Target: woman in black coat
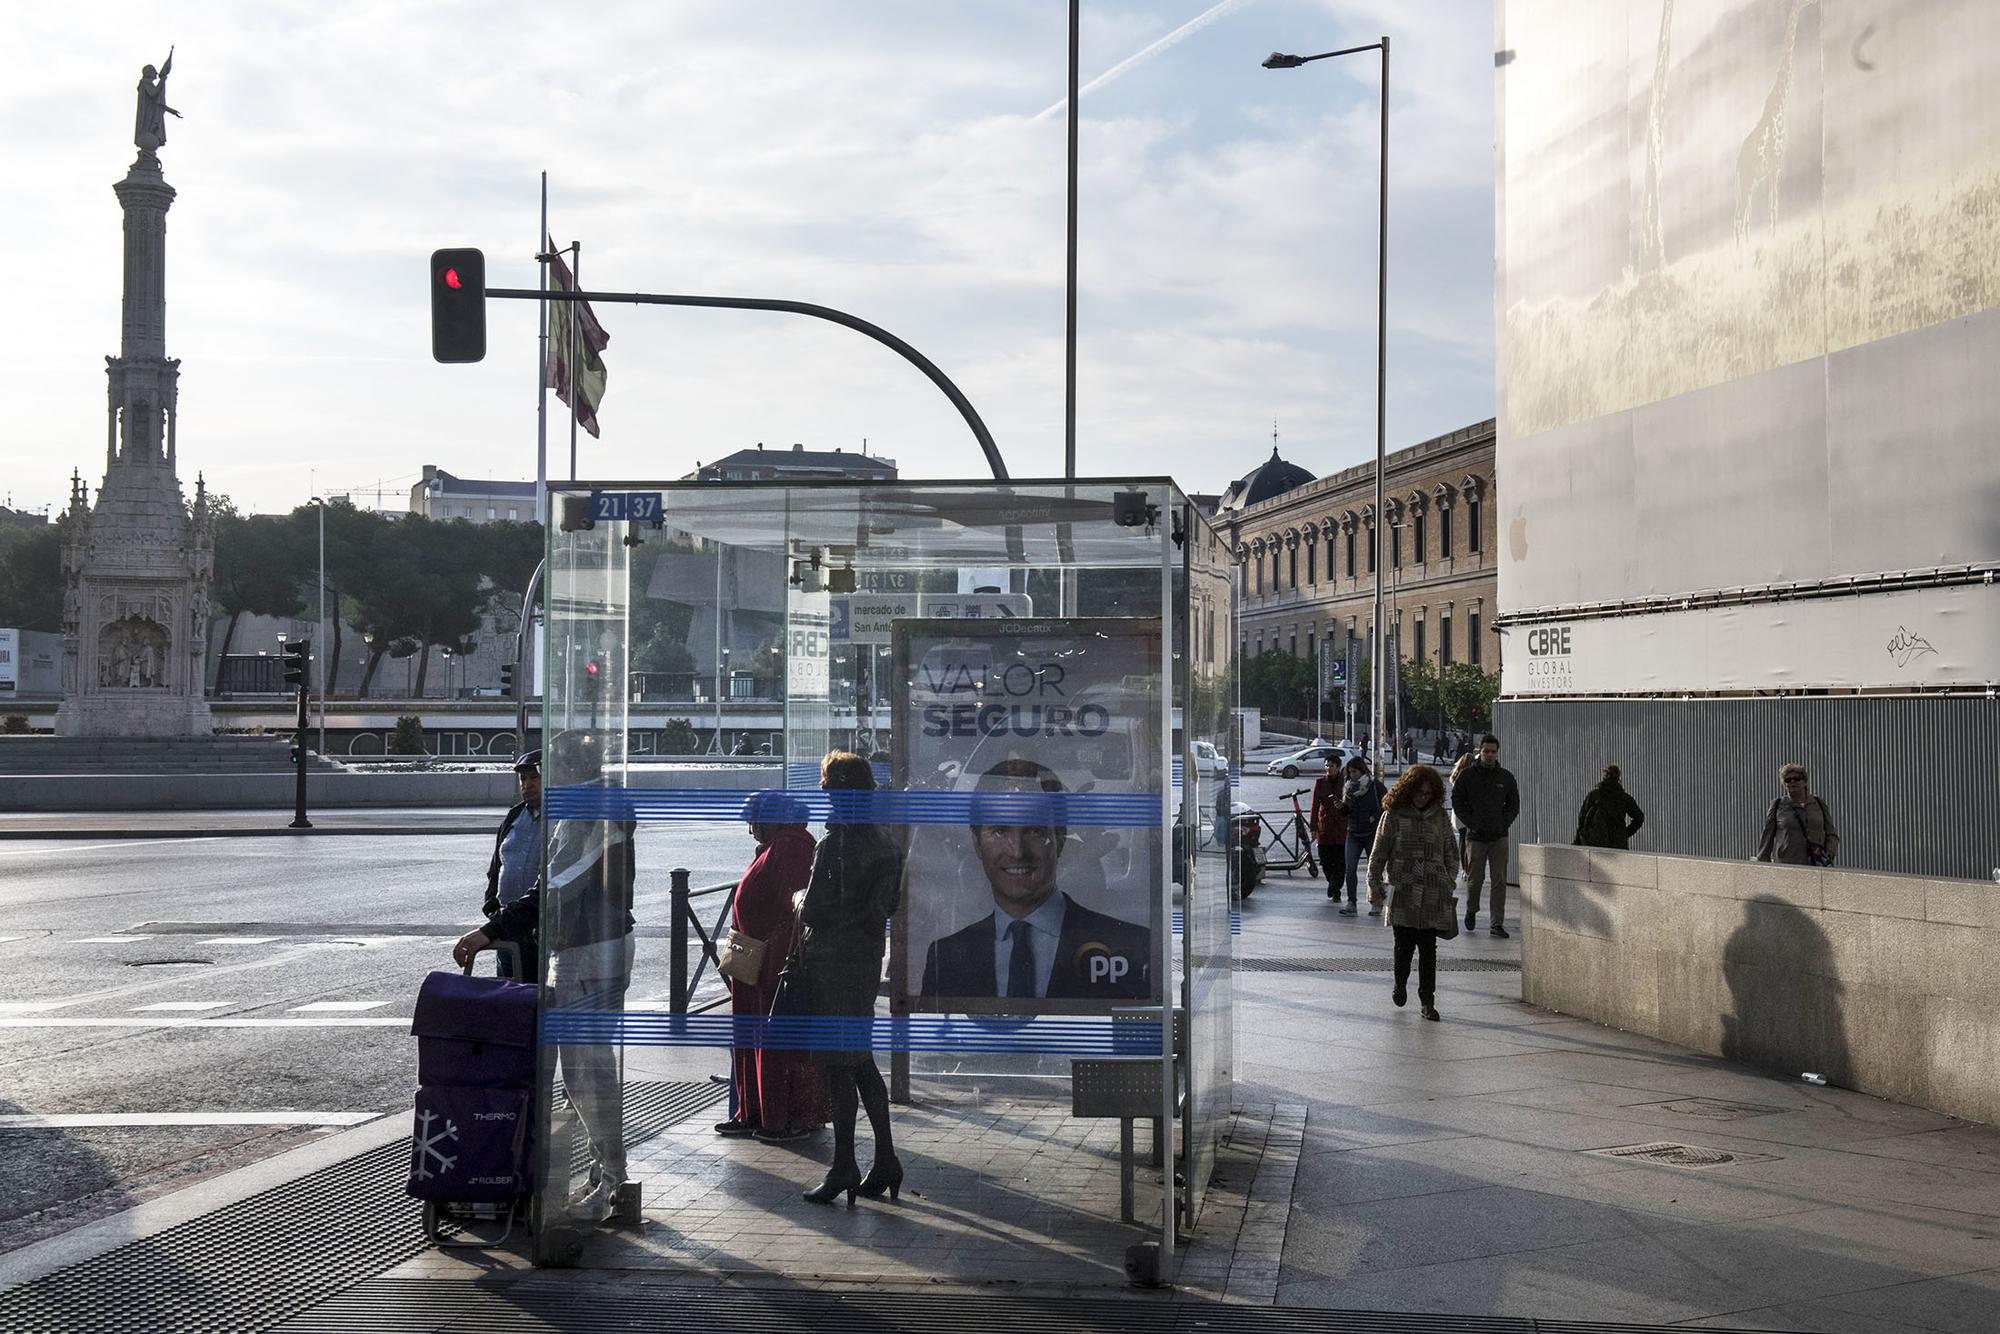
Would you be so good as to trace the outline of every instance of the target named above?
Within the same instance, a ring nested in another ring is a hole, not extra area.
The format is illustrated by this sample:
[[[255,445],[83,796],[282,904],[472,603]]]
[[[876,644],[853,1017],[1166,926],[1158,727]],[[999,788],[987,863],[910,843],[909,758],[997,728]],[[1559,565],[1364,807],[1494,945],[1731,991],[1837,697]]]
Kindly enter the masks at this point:
[[[866,758],[837,750],[823,759],[821,787],[836,795],[827,834],[818,846],[800,916],[804,927],[801,954],[815,1015],[845,1017],[865,1023],[874,1016],[882,976],[887,924],[900,899],[903,864],[902,849],[882,825],[862,821],[863,808],[847,809],[842,794],[872,790],[876,784]],[[897,1197],[905,1173],[893,1150],[887,1088],[870,1048],[814,1051],[814,1059],[824,1067],[835,1132],[835,1157],[825,1180],[803,1198],[826,1204],[845,1192],[851,1205],[855,1195]],[[860,1172],[855,1152],[857,1112],[865,1106],[875,1141],[875,1159],[865,1179]]]

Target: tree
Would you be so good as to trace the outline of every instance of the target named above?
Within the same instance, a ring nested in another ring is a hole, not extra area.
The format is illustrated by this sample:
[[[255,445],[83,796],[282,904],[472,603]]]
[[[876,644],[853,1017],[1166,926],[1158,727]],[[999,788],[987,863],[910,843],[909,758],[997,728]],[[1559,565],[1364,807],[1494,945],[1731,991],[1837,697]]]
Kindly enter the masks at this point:
[[[300,529],[291,516],[239,515],[226,497],[211,497],[211,508],[215,515],[215,566],[210,598],[214,611],[229,618],[217,659],[217,681],[222,661],[228,656],[238,622],[243,614],[294,618],[304,610],[303,588],[312,578],[312,551],[300,542]]]
[[[1406,725],[1422,726],[1423,722],[1438,716],[1439,696],[1439,674],[1436,664],[1430,658],[1409,658],[1400,663],[1399,682]]]
[[[61,530],[53,524],[35,528],[8,529],[5,548],[0,551],[0,626],[53,633],[61,633],[64,585],[61,564]]]
[[[458,645],[478,631],[486,598],[480,584],[486,553],[475,526],[462,519],[438,522],[413,514],[384,525],[378,546],[359,572],[362,582],[354,591],[356,616],[373,648],[360,692],[365,695],[384,653],[397,657],[421,654],[413,693],[421,697],[425,687],[430,647],[439,644]]]
[[[1466,728],[1485,727],[1490,725],[1492,705],[1499,692],[1500,680],[1498,673],[1487,673],[1468,663],[1455,663],[1446,667],[1441,675],[1439,688],[1444,714],[1451,725]]]

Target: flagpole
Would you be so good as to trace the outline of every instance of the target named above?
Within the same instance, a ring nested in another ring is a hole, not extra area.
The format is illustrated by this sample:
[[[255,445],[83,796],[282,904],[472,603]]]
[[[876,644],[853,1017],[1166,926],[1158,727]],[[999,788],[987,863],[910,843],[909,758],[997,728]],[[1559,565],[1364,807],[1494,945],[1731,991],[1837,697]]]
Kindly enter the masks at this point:
[[[549,517],[547,491],[547,423],[546,419],[548,340],[548,306],[546,298],[549,278],[548,233],[548,195],[547,172],[541,172],[541,225],[535,249],[540,277],[539,290],[542,294],[539,304],[539,355],[536,366],[538,385],[537,470],[535,498],[536,520],[543,524],[546,533]]]
[[[571,351],[570,377],[571,381],[570,404],[570,480],[575,482],[577,475],[577,430],[581,396],[581,374],[582,370],[581,349],[583,342],[580,316],[573,309],[570,313]],[[572,263],[571,272],[572,290],[581,291],[580,258],[581,242],[577,241],[572,243]]]

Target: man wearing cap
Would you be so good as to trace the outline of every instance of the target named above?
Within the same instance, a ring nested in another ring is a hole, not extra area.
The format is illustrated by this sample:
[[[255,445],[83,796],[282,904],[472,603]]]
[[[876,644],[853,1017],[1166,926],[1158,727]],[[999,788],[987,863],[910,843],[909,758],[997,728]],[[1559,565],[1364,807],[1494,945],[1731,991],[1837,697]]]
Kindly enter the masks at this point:
[[[1069,831],[1056,819],[1033,818],[999,795],[1063,794],[1065,788],[1056,773],[1033,761],[1016,758],[1001,761],[982,774],[974,791],[972,843],[992,893],[995,912],[929,946],[921,989],[926,996],[1007,999],[1141,999],[1150,997],[1151,932],[1148,928],[1086,908],[1057,887],[1057,871]]]
[[[513,763],[521,799],[509,809],[501,823],[487,874],[487,889],[481,910],[488,922],[496,918],[503,907],[514,903],[533,890],[541,868],[541,804],[542,792],[541,751],[535,750],[520,754]],[[524,934],[519,932],[496,941],[518,947],[522,976],[516,980],[535,982],[540,978],[539,954],[531,925]],[[498,975],[513,978],[513,955],[502,949],[497,957]]]

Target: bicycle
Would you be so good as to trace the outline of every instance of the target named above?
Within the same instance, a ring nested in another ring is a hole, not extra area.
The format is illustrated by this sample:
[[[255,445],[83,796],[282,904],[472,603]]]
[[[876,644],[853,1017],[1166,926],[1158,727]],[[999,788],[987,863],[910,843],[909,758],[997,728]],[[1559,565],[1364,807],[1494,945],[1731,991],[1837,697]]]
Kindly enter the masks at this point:
[[[1317,877],[1320,871],[1307,819],[1297,800],[1301,795],[1310,796],[1311,788],[1304,788],[1285,794],[1292,804],[1292,818],[1282,829],[1263,812],[1255,812],[1262,829],[1269,831],[1270,841],[1265,863],[1267,869],[1291,872],[1304,866],[1310,876]]]

